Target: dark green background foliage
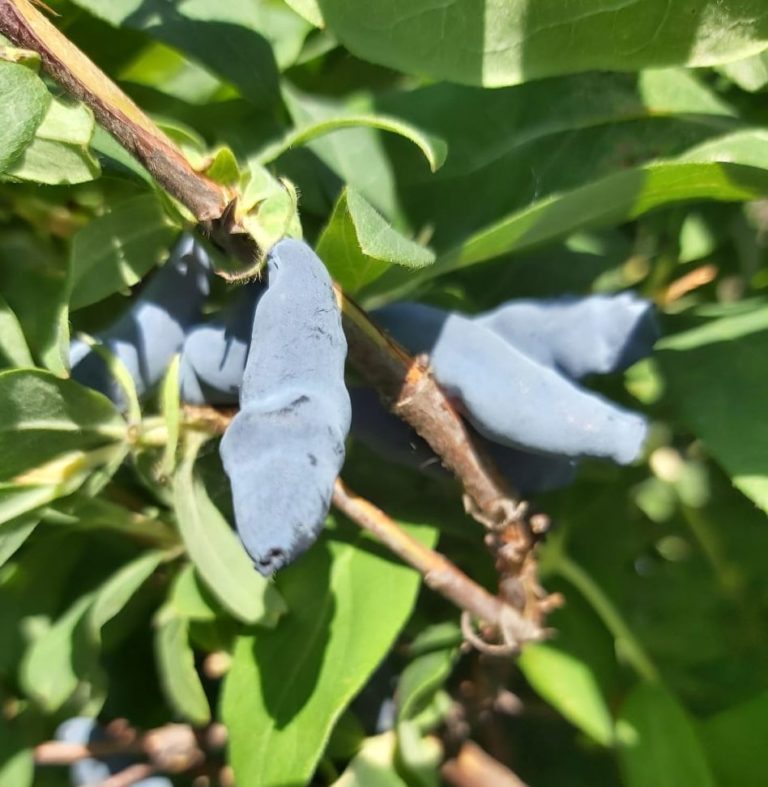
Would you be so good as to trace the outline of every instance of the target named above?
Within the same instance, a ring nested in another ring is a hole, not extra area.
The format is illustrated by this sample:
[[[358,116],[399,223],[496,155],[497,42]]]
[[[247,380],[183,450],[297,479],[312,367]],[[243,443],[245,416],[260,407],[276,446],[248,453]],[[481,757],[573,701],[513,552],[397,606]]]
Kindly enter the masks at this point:
[[[239,785],[437,785],[440,737],[462,717],[472,738],[532,786],[761,787],[768,783],[768,574],[768,418],[768,7],[763,0],[638,0],[634,2],[363,0],[50,0],[59,27],[149,112],[197,166],[213,154],[223,181],[250,170],[268,194],[280,175],[297,185],[303,234],[321,253],[335,278],[367,307],[405,296],[473,313],[520,296],[636,290],[657,301],[664,334],[653,357],[601,386],[606,395],[647,414],[654,427],[644,458],[629,469],[585,463],[572,487],[534,501],[556,524],[540,554],[543,583],[568,601],[550,620],[558,635],[513,660],[492,661],[459,649],[458,612],[420,585],[419,577],[350,523],[334,515],[317,546],[270,583],[255,575],[230,529],[231,509],[215,443],[181,439],[177,459],[178,406],[172,395],[149,400],[131,424],[105,399],[65,378],[70,331],[96,332],[111,320],[191,221],[92,119],[45,77],[34,57],[7,50],[0,67],[0,767],[2,787],[68,784],[64,768],[33,768],[32,745],[50,738],[59,722],[76,714],[124,717],[143,730],[176,719],[199,725],[222,719],[230,733],[229,755]],[[353,442],[343,474],[350,485],[493,590],[494,576],[478,525],[462,513],[458,486],[393,467]],[[368,717],[397,689],[394,730],[375,735]],[[221,679],[205,668],[212,653],[229,668]],[[508,691],[520,696],[523,709],[510,715]],[[221,282],[212,306],[230,294]]]

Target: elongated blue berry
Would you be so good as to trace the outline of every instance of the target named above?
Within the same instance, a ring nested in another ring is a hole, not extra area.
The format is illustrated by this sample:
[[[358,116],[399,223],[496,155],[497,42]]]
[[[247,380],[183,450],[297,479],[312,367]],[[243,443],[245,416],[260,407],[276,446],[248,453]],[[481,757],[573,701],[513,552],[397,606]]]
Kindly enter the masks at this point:
[[[511,301],[475,318],[476,322],[492,330],[517,349],[546,365],[556,369],[572,379],[580,379],[588,374],[607,374],[625,369],[649,353],[658,336],[658,328],[652,303],[629,292],[614,296],[594,295],[583,297],[568,296],[549,300],[525,300]]]
[[[218,318],[196,327],[188,333],[183,345],[180,364],[180,392],[182,401],[193,404],[234,405],[238,403],[250,341],[255,309],[263,290],[262,283],[254,282],[243,286],[237,298]]]
[[[180,351],[187,330],[200,319],[205,300],[209,293],[210,261],[202,248],[190,235],[185,235],[179,242],[168,260],[156,273],[123,315],[112,325],[96,337],[125,365],[134,381],[139,396],[143,396],[154,388],[164,375],[174,354]],[[120,406],[124,406],[122,392],[110,374],[104,360],[87,345],[75,339],[70,346],[70,364],[72,377],[79,382],[101,392]]]
[[[257,570],[268,576],[305,551],[319,535],[329,508],[334,483],[344,461],[344,443],[350,424],[350,400],[344,384],[344,365],[347,347],[341,324],[341,317],[326,267],[305,243],[285,238],[272,249],[267,264],[268,285],[255,310],[250,346],[240,396],[241,408],[225,432],[220,449],[224,467],[230,479],[237,531]]]
[[[647,431],[645,420],[577,386],[557,372],[521,352],[494,331],[467,317],[420,304],[403,302],[378,311],[376,317],[393,335],[413,353],[428,353],[436,377],[446,391],[459,405],[478,432],[496,443],[529,451],[560,455],[570,458],[591,457],[611,459],[622,464],[632,462],[639,453]]]

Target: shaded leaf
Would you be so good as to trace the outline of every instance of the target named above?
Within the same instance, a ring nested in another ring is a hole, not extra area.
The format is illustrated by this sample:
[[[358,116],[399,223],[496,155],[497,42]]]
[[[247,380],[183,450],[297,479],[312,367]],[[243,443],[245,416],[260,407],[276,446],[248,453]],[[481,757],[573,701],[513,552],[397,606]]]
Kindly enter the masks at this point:
[[[676,159],[649,162],[641,167],[613,173],[575,189],[540,199],[524,209],[513,213],[474,234],[438,258],[434,265],[414,276],[400,289],[412,289],[419,281],[553,241],[578,230],[601,227],[635,218],[655,208],[677,202],[710,199],[725,201],[749,201],[762,196],[768,188],[768,133],[761,130],[735,132],[690,151]]]
[[[384,657],[411,611],[420,582],[418,574],[409,568],[391,562],[370,539],[358,531],[345,536],[345,530],[335,528],[296,563],[278,575],[276,583],[291,611],[273,630],[239,638],[235,648],[232,668],[227,677],[223,700],[223,717],[231,736],[231,760],[239,783],[264,785],[304,784],[310,779],[336,720]],[[408,529],[425,543],[434,543],[435,529],[424,526],[412,526]]]
[[[177,713],[190,722],[200,726],[208,723],[211,717],[209,704],[194,663],[194,655],[189,643],[187,621],[166,612],[160,614],[155,635],[155,650],[161,684],[168,700]]]
[[[88,691],[82,691],[81,704],[87,698],[99,708],[103,695],[105,678],[98,663],[102,628],[119,613],[164,558],[164,553],[157,551],[146,553],[120,569],[97,589],[81,596],[54,624],[33,643],[25,655],[22,667],[22,679],[27,693],[49,712],[57,711],[72,695],[82,682],[86,685]]]
[[[167,215],[158,197],[154,194],[142,194],[117,203],[78,232],[73,238],[70,257],[70,309],[78,309],[101,300],[140,281],[153,267],[167,258],[173,241],[179,230]]]
[[[675,698],[659,685],[639,684],[630,694],[622,707],[617,723],[617,735],[619,742],[619,756],[625,776],[627,787],[679,787],[683,785],[695,785],[699,787],[715,787],[715,783],[693,724]]]
[[[0,245],[0,291],[18,319],[37,365],[47,368],[61,376],[66,374],[69,343],[67,268],[64,258],[56,252],[50,239],[46,242],[25,232],[17,231],[3,235]]]
[[[384,136],[367,127],[355,127],[339,130],[309,142],[308,147],[339,179],[359,192],[389,220],[394,221],[401,213],[394,167],[383,145]],[[315,96],[284,86],[282,94],[294,124],[298,128],[307,127],[330,120],[345,114],[374,111],[369,98],[361,107],[358,102],[352,104]],[[386,112],[397,117],[396,110]],[[426,169],[420,161],[418,165]]]
[[[712,716],[700,725],[699,730],[706,749],[707,756],[720,785],[737,785],[741,787],[763,787],[768,781],[768,759],[765,752],[765,741],[768,734],[768,692]]]
[[[31,67],[27,65],[0,60],[0,173],[4,173],[32,141],[36,130],[42,121],[51,101],[51,97],[42,81]]]
[[[5,359],[10,366],[27,367],[33,367],[34,363],[20,324],[16,316],[4,299],[0,295],[0,359]]]
[[[9,178],[52,185],[81,183],[96,179],[100,173],[100,166],[89,149],[95,128],[95,121],[91,112],[85,105],[66,102],[54,97],[43,120],[35,132],[34,139],[5,173]]]
[[[259,155],[260,164],[268,164],[290,149],[304,145],[317,138],[341,129],[363,127],[386,131],[400,136],[408,140],[418,147],[426,159],[433,172],[440,168],[446,159],[447,147],[443,140],[425,133],[408,123],[397,118],[371,114],[348,114],[340,114],[299,127],[289,132],[283,140],[270,146]]]
[[[24,741],[24,737],[15,722],[7,719],[0,713],[0,783],[9,787],[33,787],[35,765],[34,760],[34,750]]]
[[[605,698],[590,666],[573,655],[550,645],[537,644],[524,648],[518,663],[527,680],[538,694],[557,709],[563,716],[593,739],[604,746],[611,746],[614,735],[612,718]]]
[[[38,519],[35,517],[23,517],[9,521],[3,522],[0,528],[0,566],[4,565],[22,545],[31,534],[38,524]]]
[[[757,300],[749,308],[735,307],[733,315],[708,320],[700,326],[666,338],[659,343],[657,358],[667,386],[667,399],[683,422],[701,439],[731,477],[735,485],[765,511],[768,511],[768,426],[764,417],[765,407],[764,387],[768,366],[768,304]],[[713,384],[714,380],[727,380],[727,385]]]
[[[188,563],[179,573],[175,579],[168,603],[171,609],[180,617],[190,620],[199,620],[206,621],[215,620],[218,613],[217,606],[207,590],[200,582],[192,565]]]
[[[126,426],[110,401],[101,395],[70,380],[63,380],[43,370],[11,370],[0,374],[0,479],[10,479],[49,465],[51,475],[56,469],[50,464],[72,452],[83,452],[122,443],[126,438]],[[82,463],[63,464],[63,471],[70,472],[81,469]],[[38,473],[24,478],[29,483],[49,477]]]
[[[201,480],[194,471],[196,448],[187,453],[176,474],[174,485],[174,503],[180,532],[190,557],[200,575],[220,601],[233,615],[247,623],[255,623],[273,627],[286,607],[271,582],[256,572],[238,538],[209,497]]]
[[[400,677],[397,690],[398,720],[402,721],[415,718],[424,708],[451,673],[457,656],[457,629],[454,623],[444,623],[431,626],[421,633],[413,642],[411,648],[419,653],[405,668]]]
[[[367,738],[360,751],[351,761],[340,778],[333,783],[333,787],[406,787],[406,784],[397,773],[394,765],[396,743],[394,733],[388,732],[377,736]]]
[[[28,696],[32,697],[47,712],[52,713],[59,709],[71,696],[78,686],[78,676],[74,666],[75,656],[76,629],[84,619],[95,596],[95,591],[82,596],[56,621],[32,643],[25,654],[20,667],[21,684]]]
[[[297,54],[308,28],[308,24],[287,9],[271,8],[272,4],[249,2],[245,0],[230,0],[226,3],[211,4],[208,0],[189,0],[183,4],[170,4],[161,0],[76,0],[76,4],[113,25],[129,27],[140,30],[187,54],[236,86],[244,96],[259,104],[277,99],[277,69],[273,52],[265,35],[271,25],[279,24],[275,16],[285,23],[294,20],[297,40],[293,47]]]

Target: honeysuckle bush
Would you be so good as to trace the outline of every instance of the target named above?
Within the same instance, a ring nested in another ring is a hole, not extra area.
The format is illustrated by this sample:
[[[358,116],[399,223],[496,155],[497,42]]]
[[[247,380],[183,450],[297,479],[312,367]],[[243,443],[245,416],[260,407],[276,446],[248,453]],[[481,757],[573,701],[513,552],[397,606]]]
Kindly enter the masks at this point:
[[[302,232],[346,291],[369,309],[404,297],[472,314],[515,298],[634,290],[657,302],[663,336],[651,358],[593,386],[653,424],[643,457],[630,468],[583,462],[572,485],[533,500],[555,523],[539,554],[542,582],[568,602],[548,619],[556,634],[516,658],[490,659],[462,649],[457,611],[422,586],[420,576],[333,512],[318,544],[271,582],[256,574],[231,532],[232,508],[215,441],[181,435],[173,374],[155,395],[121,414],[107,399],[67,378],[69,337],[108,325],[192,223],[191,216],[45,75],[35,54],[2,42],[0,85],[0,785],[68,785],[66,769],[34,766],[34,746],[53,737],[58,724],[76,715],[125,720],[143,730],[177,720],[202,728],[219,719],[229,731],[228,759],[238,786],[440,784],[440,765],[460,731],[535,787],[581,785],[761,787],[768,782],[768,642],[766,638],[768,527],[768,430],[764,397],[768,378],[768,8],[762,0],[596,1],[588,12],[563,0],[540,2],[345,0],[181,0],[49,0],[56,25],[146,110],[195,166],[224,184],[247,183],[265,240]],[[463,513],[457,485],[392,465],[351,440],[343,477],[423,543],[435,546],[491,591],[497,580],[479,525]],[[230,299],[233,286],[216,281],[209,308]],[[190,785],[194,771],[172,777]]]

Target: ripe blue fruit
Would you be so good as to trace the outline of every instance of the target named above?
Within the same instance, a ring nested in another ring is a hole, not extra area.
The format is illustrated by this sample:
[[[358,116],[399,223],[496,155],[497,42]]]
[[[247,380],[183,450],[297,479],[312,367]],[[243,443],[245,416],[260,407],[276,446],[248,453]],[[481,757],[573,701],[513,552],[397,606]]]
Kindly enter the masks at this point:
[[[490,329],[526,355],[577,380],[589,374],[605,374],[624,370],[649,353],[659,334],[653,304],[629,292],[613,296],[595,295],[583,297],[566,296],[548,300],[523,300],[511,301],[475,318],[475,322]]]
[[[350,424],[350,399],[344,384],[344,365],[347,346],[341,324],[341,316],[325,265],[304,242],[288,239],[280,241],[269,254],[267,268],[268,285],[255,310],[250,344],[240,396],[240,411],[231,422],[221,442],[220,453],[231,484],[236,527],[245,547],[259,572],[269,576],[305,551],[319,535],[329,508],[334,483],[344,461],[344,443]]]
[[[256,305],[265,288],[259,281],[244,285],[234,302],[216,319],[192,329],[185,338],[180,361],[180,390],[182,400],[190,404],[235,405],[238,401],[247,357]]]
[[[610,459],[622,464],[632,462],[639,453],[648,429],[643,418],[619,408],[602,398],[579,387],[553,369],[525,354],[481,321],[421,304],[404,302],[391,305],[376,312],[376,318],[394,337],[413,353],[428,353],[437,380],[458,405],[477,431],[490,440],[505,446],[575,459],[587,456]]]
[[[136,385],[138,395],[142,396],[151,391],[162,378],[174,354],[180,351],[187,330],[200,319],[205,300],[209,293],[210,260],[197,241],[191,235],[185,235],[178,243],[167,262],[157,271],[126,312],[112,325],[96,337],[126,366]],[[110,374],[104,360],[85,343],[75,340],[70,347],[70,361],[71,375],[75,380],[104,394],[119,406],[125,406],[121,390]]]

